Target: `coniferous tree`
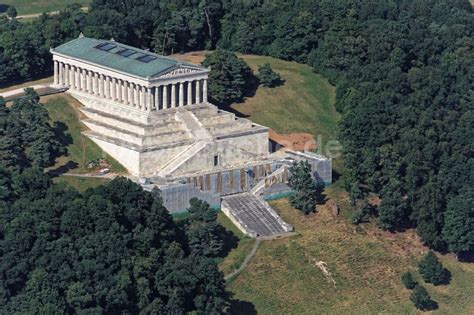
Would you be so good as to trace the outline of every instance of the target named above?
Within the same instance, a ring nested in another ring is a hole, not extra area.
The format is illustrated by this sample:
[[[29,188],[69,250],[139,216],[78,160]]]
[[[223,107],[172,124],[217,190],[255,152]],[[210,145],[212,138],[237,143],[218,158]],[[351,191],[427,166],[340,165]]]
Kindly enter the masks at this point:
[[[438,307],[437,303],[433,300],[432,300],[427,291],[423,286],[417,285],[416,285],[413,290],[410,296],[410,299],[415,305],[418,309],[425,311],[437,309]]]
[[[243,100],[246,94],[253,85],[255,80],[253,73],[249,66],[241,59],[231,52],[226,50],[219,49],[207,56],[203,62],[203,65],[207,67],[211,67],[211,71],[209,74],[209,92],[210,98],[218,104],[223,105],[228,105],[233,102],[239,102]]]
[[[413,276],[411,272],[406,272],[402,274],[401,278],[402,282],[406,288],[411,290],[412,289],[417,285],[417,283],[413,278]]]
[[[390,179],[389,183],[382,191],[381,197],[382,199],[379,208],[379,226],[387,230],[393,231],[403,226],[407,219],[406,212],[406,206],[401,193],[400,192],[399,182],[394,179]]]
[[[275,72],[274,72],[269,63],[264,63],[266,64],[260,65],[258,67],[258,72],[257,76],[260,84],[266,87],[274,87],[280,84],[281,80],[281,78],[279,74]]]
[[[448,270],[443,267],[434,253],[430,250],[418,264],[419,270],[422,277],[426,282],[431,283],[435,285],[445,284],[449,283],[450,278],[450,274]]]
[[[293,192],[289,199],[292,206],[306,214],[308,214],[315,211],[316,201],[316,196],[317,188],[314,180],[311,174],[311,167],[307,161],[299,161],[301,162],[296,162],[290,167],[289,172],[290,170],[289,184],[293,191]]]

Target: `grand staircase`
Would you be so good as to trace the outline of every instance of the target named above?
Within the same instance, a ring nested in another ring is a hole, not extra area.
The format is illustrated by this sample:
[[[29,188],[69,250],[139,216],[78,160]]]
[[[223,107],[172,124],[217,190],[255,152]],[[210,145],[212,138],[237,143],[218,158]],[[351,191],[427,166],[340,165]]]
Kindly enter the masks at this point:
[[[157,175],[160,177],[165,177],[170,175],[177,170],[180,166],[184,165],[187,161],[204,149],[207,145],[211,143],[213,138],[207,131],[205,127],[201,124],[198,118],[190,111],[178,111],[175,116],[176,120],[182,122],[191,136],[195,141],[195,142],[185,149],[180,153],[175,156],[165,165],[160,169]]]

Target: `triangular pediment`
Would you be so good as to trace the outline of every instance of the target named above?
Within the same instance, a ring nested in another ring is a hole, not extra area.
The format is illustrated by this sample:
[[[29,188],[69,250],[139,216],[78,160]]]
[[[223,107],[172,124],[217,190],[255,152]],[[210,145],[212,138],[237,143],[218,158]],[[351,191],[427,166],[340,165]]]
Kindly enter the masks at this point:
[[[198,67],[194,67],[185,65],[179,65],[175,67],[157,75],[156,77],[159,78],[164,78],[177,77],[193,73],[197,73],[205,71],[206,69]]]

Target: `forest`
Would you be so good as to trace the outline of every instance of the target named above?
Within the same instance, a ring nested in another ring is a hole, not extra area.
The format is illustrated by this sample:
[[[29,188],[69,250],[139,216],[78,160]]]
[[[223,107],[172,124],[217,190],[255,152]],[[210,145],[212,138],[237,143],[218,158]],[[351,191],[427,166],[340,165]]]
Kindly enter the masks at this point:
[[[53,163],[55,157],[64,153],[64,147],[58,139],[60,135],[57,126],[50,126],[48,114],[35,92],[30,89],[25,98],[14,101],[13,106],[7,108],[0,98],[0,246],[0,313],[55,314],[69,313],[114,314],[125,312],[132,314],[183,313],[194,311],[198,313],[219,314],[230,305],[231,296],[226,290],[223,275],[218,269],[216,258],[222,256],[223,240],[222,230],[216,221],[218,215],[208,204],[198,200],[191,200],[190,217],[177,225],[155,192],[146,192],[138,185],[122,177],[116,178],[107,184],[81,193],[67,186],[52,184],[52,179],[44,169]]]
[[[415,227],[425,244],[436,250],[447,250],[460,254],[474,250],[474,116],[474,11],[468,0],[398,0],[386,1],[282,0],[264,1],[225,0],[165,1],[129,0],[94,0],[88,13],[81,12],[78,6],[71,6],[54,16],[44,15],[36,21],[23,23],[0,16],[0,84],[26,80],[49,74],[52,68],[49,49],[78,36],[80,32],[89,37],[108,38],[164,54],[217,48],[262,55],[309,64],[318,72],[328,77],[337,88],[337,108],[341,115],[339,137],[343,144],[345,169],[341,178],[350,195],[356,223],[374,219],[382,229],[396,232]],[[68,214],[68,207],[81,207],[97,197],[97,208],[118,211],[116,218],[127,216],[126,205],[117,210],[106,206],[115,195],[102,188],[84,195],[68,192],[46,194],[50,200],[65,200],[63,194],[73,194],[78,201],[56,211]],[[40,287],[40,280],[25,286],[23,274],[13,275],[12,291],[6,291],[3,283],[3,299],[16,294],[20,287],[27,291],[49,289]],[[75,279],[67,280],[53,279],[58,291],[46,295],[62,294]],[[39,155],[26,148],[19,154],[25,165],[37,159]],[[46,183],[24,183],[11,186],[20,189],[42,190]],[[42,208],[48,200],[28,201],[24,197],[14,204],[35,203]],[[1,140],[0,151],[3,160],[9,147]],[[39,269],[35,279],[51,276],[48,271]],[[117,230],[130,228],[125,221],[117,220]],[[124,276],[116,284],[132,283],[141,286]],[[154,246],[160,251],[161,246],[151,242],[144,246],[148,249]],[[60,228],[52,234],[61,240]],[[6,240],[4,224],[0,240]],[[380,204],[372,202],[374,196],[380,198]],[[157,302],[161,303],[175,297],[170,296]],[[189,310],[201,304],[183,307]],[[74,290],[82,292],[79,283]],[[154,290],[143,284],[144,290]],[[133,201],[123,200],[128,206]],[[139,226],[146,231],[147,224]],[[54,143],[44,140],[54,148]],[[142,208],[145,213],[153,210]]]

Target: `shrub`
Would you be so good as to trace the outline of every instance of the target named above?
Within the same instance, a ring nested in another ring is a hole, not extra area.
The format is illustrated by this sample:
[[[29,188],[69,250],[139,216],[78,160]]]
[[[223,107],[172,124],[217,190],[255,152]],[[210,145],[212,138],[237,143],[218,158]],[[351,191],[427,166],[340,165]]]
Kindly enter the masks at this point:
[[[435,254],[430,250],[420,262],[418,266],[419,267],[419,271],[422,277],[427,283],[431,283],[435,285],[445,284],[449,283],[450,277],[450,272],[442,266]]]
[[[438,304],[433,300],[432,300],[427,291],[423,286],[417,285],[416,285],[413,290],[411,294],[410,299],[415,305],[418,309],[423,310],[433,310],[438,308]]]
[[[274,87],[280,84],[281,83],[281,79],[279,74],[274,72],[271,67],[269,63],[264,63],[266,64],[260,65],[258,67],[258,74],[257,76],[260,84],[266,87]]]
[[[409,272],[405,272],[402,276],[401,278],[402,282],[407,289],[412,290],[417,284],[417,283],[413,278],[412,274]]]

